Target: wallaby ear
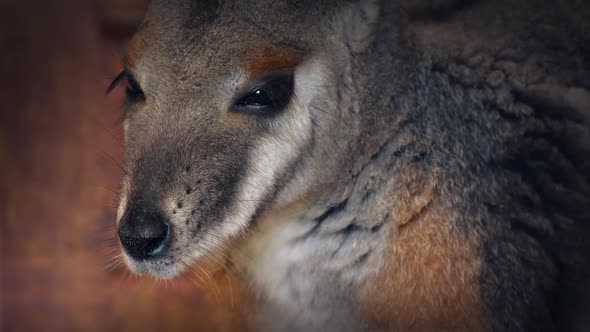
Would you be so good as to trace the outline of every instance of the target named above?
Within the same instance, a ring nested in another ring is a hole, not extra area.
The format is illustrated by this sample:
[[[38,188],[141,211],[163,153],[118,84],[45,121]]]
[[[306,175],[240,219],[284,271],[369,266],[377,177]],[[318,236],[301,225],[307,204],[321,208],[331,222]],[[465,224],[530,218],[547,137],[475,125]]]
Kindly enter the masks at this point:
[[[379,0],[359,0],[349,4],[340,10],[336,19],[336,25],[337,31],[341,31],[345,42],[352,53],[360,53],[370,45],[373,39],[376,26],[379,18],[380,10]]]

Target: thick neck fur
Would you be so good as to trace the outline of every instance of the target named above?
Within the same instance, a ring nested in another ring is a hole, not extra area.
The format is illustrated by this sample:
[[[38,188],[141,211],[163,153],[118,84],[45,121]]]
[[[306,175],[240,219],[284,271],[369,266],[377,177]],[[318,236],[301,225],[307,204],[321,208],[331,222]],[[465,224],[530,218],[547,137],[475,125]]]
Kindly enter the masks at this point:
[[[435,22],[414,22],[412,27],[402,25],[397,8],[383,8],[374,43],[365,52],[350,55],[347,92],[355,94],[356,113],[351,116],[358,129],[358,140],[337,180],[317,200],[294,213],[265,216],[257,226],[256,234],[240,254],[247,277],[270,313],[263,314],[272,330],[358,330],[356,292],[366,279],[381,269],[390,234],[400,227],[392,220],[413,220],[399,217],[414,198],[424,198],[413,211],[417,213],[431,201],[455,213],[444,222],[478,243],[482,262],[481,291],[494,329],[505,330],[562,323],[565,309],[552,302],[571,287],[566,279],[574,261],[579,267],[583,245],[571,229],[588,230],[582,223],[587,213],[589,186],[585,163],[589,155],[587,145],[579,138],[588,137],[588,130],[575,123],[587,123],[588,81],[576,71],[561,70],[556,64],[570,63],[574,58],[547,47],[542,40],[526,39],[527,24],[509,27],[509,33],[502,34],[504,27],[515,22],[526,22],[526,7],[520,20],[498,14],[492,23],[484,24],[466,14],[462,24],[443,24],[441,29]],[[547,171],[558,177],[560,167],[569,170],[558,179],[545,179]],[[490,3],[487,13],[504,12]],[[518,285],[518,293],[504,287],[508,283]],[[555,61],[544,64],[537,56],[541,55]],[[547,13],[547,24],[556,24],[555,18]],[[555,186],[564,186],[560,195],[554,195]],[[509,309],[500,303],[514,303]],[[577,64],[587,69],[587,61]],[[511,243],[527,244],[515,248]],[[490,36],[487,27],[497,32]],[[535,74],[535,82],[527,81]],[[554,254],[556,247],[564,249]]]

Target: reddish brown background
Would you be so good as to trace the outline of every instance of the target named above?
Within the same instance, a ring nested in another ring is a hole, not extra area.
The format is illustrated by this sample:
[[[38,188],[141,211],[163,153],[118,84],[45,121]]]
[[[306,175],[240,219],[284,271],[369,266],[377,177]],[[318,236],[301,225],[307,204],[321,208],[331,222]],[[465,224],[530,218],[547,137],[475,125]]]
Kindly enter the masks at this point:
[[[111,0],[107,1],[75,0],[2,0],[0,6],[0,177],[0,331],[174,331],[185,330],[200,331],[237,330],[232,308],[237,296],[230,278],[218,278],[215,288],[191,274],[169,284],[133,277],[120,266],[108,266],[118,252],[113,230],[114,210],[123,149],[119,117],[122,100],[121,88],[105,98],[104,89],[117,73],[125,40],[141,15],[145,5],[142,0]],[[206,286],[201,289],[195,282]]]

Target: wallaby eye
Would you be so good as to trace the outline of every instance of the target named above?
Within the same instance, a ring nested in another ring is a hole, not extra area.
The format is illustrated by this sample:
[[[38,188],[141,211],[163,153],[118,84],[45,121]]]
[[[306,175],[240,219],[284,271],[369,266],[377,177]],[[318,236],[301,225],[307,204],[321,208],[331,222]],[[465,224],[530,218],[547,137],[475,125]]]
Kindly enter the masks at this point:
[[[289,103],[293,94],[293,87],[294,85],[292,73],[280,73],[268,76],[263,79],[253,83],[249,89],[238,98],[234,105],[232,110],[238,112],[276,112],[285,108]]]
[[[133,103],[138,102],[145,101],[146,98],[143,91],[136,80],[135,80],[133,76],[129,75],[128,74],[127,80],[127,84],[125,94],[126,92],[126,97],[128,102]]]
[[[133,103],[145,101],[146,97],[139,84],[130,72],[125,70],[116,77],[107,89],[107,94],[111,91],[124,81],[127,83],[125,92],[127,101],[129,103]]]

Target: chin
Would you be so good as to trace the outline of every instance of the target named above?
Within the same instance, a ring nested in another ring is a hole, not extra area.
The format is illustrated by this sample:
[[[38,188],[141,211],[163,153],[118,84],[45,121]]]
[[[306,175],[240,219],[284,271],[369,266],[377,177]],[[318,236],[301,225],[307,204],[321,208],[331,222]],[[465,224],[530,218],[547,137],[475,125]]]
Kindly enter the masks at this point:
[[[169,280],[177,277],[183,274],[189,267],[189,265],[184,263],[176,262],[169,258],[165,258],[144,260],[136,260],[125,255],[125,261],[130,271],[138,275],[142,275],[151,276],[157,279]]]

